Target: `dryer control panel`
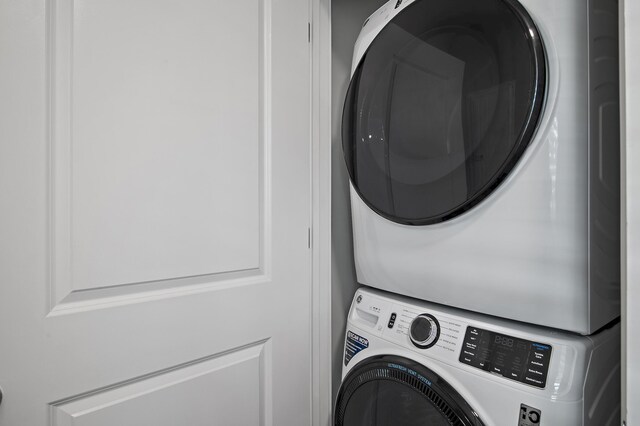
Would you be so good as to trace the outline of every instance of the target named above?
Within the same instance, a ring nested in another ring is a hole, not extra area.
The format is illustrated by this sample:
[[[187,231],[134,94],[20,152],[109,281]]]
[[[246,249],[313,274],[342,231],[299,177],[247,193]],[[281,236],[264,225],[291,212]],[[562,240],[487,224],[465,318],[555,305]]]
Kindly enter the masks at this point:
[[[469,325],[466,330],[463,347],[458,360],[463,363],[520,382],[539,388],[545,388],[552,348],[550,345],[530,341],[474,327]]]

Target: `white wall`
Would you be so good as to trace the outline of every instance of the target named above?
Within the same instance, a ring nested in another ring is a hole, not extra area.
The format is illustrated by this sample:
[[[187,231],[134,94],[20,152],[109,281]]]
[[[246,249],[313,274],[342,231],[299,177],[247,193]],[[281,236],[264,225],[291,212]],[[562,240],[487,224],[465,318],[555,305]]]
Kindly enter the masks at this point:
[[[333,383],[334,397],[339,387],[342,364],[342,354],[347,312],[353,295],[357,286],[353,261],[353,253],[348,185],[348,176],[342,155],[341,138],[341,120],[344,99],[349,81],[353,46],[363,23],[366,18],[386,1],[380,0],[332,0],[332,180],[332,340],[333,366],[334,378]]]
[[[640,425],[640,310],[636,309],[640,306],[640,3],[636,0],[623,0],[621,10],[624,15],[622,29],[621,57],[623,58],[621,82],[625,88],[622,95],[622,172],[623,188],[622,255],[623,263],[622,267],[623,293],[622,309],[623,323],[623,415],[628,426]],[[626,375],[624,368],[626,362]]]

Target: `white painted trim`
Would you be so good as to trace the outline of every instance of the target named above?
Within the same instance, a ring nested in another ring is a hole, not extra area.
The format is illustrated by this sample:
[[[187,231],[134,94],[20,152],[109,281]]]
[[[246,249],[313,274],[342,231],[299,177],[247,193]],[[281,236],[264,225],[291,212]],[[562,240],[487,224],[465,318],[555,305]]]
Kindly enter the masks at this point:
[[[626,243],[627,239],[626,232],[626,126],[626,107],[625,48],[625,21],[624,16],[625,4],[624,0],[621,0],[619,6],[619,46],[620,68],[620,152],[621,156],[620,161],[620,168],[621,180],[620,185],[621,197],[621,227],[620,231],[621,241],[621,347],[621,424],[626,424],[627,410],[626,394],[627,380],[626,339],[627,328],[626,325],[626,266],[627,260]]]
[[[331,341],[331,54],[331,0],[310,0],[311,4],[312,94],[312,227],[312,315],[312,425],[317,426],[330,426],[332,417],[332,364]]]
[[[640,112],[640,41],[640,7],[636,0],[621,0],[620,6],[621,108],[621,189],[622,193],[621,220],[622,296],[622,422],[628,426],[640,424],[640,311],[636,308],[640,302],[640,200],[638,196],[640,189],[640,124],[637,119]]]

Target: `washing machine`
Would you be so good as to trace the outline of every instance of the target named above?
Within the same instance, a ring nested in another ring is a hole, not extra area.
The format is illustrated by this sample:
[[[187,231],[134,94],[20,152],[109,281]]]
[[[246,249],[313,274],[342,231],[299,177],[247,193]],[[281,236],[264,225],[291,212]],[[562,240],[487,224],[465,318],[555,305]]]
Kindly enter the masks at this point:
[[[421,426],[425,425],[488,426],[573,426],[584,425],[603,426],[620,424],[620,325],[616,323],[591,336],[584,336],[497,318],[390,294],[377,290],[362,288],[356,294],[349,313],[346,334],[342,380],[335,406],[333,426]]]
[[[619,216],[619,126],[617,0],[391,0],[365,22],[355,46],[352,75],[345,102],[342,126],[343,152],[351,183],[351,202],[356,272],[360,283],[409,296],[526,322],[589,335],[620,315]],[[513,303],[497,303],[496,298]]]

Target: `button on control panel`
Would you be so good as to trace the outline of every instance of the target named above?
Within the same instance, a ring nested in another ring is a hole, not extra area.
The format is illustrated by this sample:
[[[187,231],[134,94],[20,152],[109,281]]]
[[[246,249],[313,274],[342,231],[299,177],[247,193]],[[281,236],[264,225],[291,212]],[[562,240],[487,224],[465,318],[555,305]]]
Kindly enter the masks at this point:
[[[392,329],[395,323],[397,316],[396,312],[392,313],[388,322],[388,328],[391,329]]]
[[[469,326],[468,325],[459,359],[460,362],[523,383],[543,389],[546,385],[546,381],[552,350],[550,345],[534,342],[505,335]]]

